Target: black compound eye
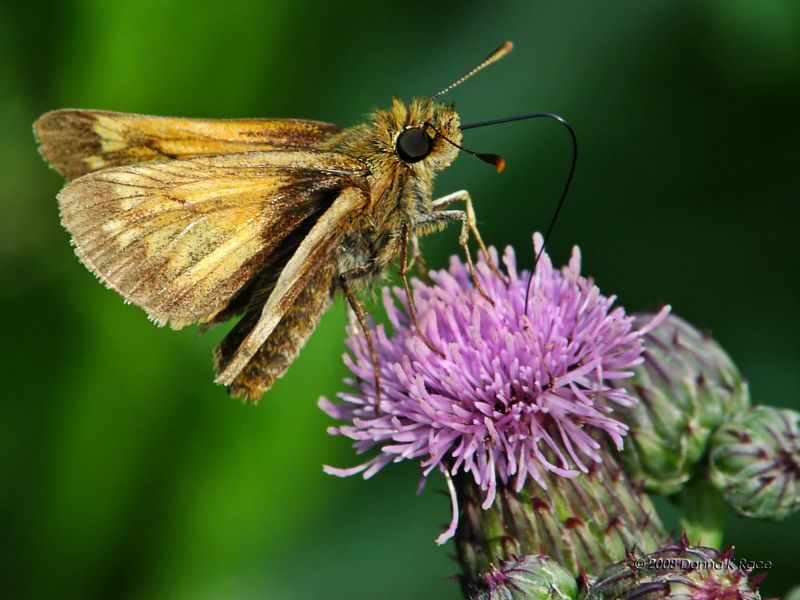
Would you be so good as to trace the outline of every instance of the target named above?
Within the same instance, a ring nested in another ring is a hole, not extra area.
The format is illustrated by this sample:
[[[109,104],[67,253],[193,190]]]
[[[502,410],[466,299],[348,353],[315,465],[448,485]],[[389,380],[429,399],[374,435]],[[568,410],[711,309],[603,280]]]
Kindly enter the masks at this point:
[[[421,128],[413,127],[400,132],[396,142],[396,150],[400,159],[409,164],[419,162],[429,155],[433,146],[433,141]]]

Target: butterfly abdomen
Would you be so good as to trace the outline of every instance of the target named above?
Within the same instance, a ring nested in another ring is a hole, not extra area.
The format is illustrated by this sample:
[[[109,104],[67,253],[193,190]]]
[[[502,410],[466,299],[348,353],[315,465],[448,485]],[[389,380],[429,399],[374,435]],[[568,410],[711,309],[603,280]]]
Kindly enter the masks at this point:
[[[266,341],[228,388],[230,395],[243,398],[251,402],[257,402],[266,390],[270,388],[277,379],[283,375],[302,348],[331,302],[338,270],[335,261],[329,261],[320,267]],[[227,359],[224,341],[215,352],[216,369],[219,374]],[[245,321],[251,315],[246,315],[241,321]],[[255,314],[255,320],[261,315]]]

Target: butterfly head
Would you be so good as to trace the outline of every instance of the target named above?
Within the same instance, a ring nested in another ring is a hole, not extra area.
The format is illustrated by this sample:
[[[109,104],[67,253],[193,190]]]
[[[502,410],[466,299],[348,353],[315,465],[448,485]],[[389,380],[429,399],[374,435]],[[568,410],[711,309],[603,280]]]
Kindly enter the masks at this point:
[[[395,99],[390,110],[379,112],[375,121],[379,135],[383,142],[383,150],[399,163],[415,171],[424,170],[440,171],[450,165],[457,157],[462,136],[460,129],[460,119],[453,107],[424,98],[418,98],[407,104],[399,100]]]
[[[358,157],[371,165],[373,169],[405,172],[428,177],[450,165],[461,150],[495,166],[498,172],[503,169],[505,163],[499,155],[473,152],[461,146],[462,132],[459,116],[452,105],[445,104],[437,100],[484,68],[508,54],[514,46],[509,42],[505,42],[480,63],[448,86],[432,96],[416,98],[407,104],[395,98],[390,109],[374,111],[370,124],[347,130],[333,140],[333,144],[349,154]]]
[[[462,134],[460,118],[453,106],[438,102],[430,98],[416,98],[407,104],[395,98],[390,109],[376,111],[373,115],[373,129],[368,137],[377,143],[377,154],[394,167],[415,172],[416,174],[431,173],[444,169],[454,161],[460,151],[466,152],[494,165],[499,172],[505,163],[498,155],[477,153],[461,146]]]

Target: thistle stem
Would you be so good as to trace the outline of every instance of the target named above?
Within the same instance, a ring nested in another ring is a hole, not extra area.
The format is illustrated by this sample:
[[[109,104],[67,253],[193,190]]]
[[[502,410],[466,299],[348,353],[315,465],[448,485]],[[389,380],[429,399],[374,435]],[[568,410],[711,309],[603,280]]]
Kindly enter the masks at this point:
[[[704,545],[717,549],[721,547],[723,532],[723,521],[724,513],[722,496],[711,486],[707,476],[703,474],[686,484],[678,496],[678,503],[683,512],[680,523],[691,543]]]

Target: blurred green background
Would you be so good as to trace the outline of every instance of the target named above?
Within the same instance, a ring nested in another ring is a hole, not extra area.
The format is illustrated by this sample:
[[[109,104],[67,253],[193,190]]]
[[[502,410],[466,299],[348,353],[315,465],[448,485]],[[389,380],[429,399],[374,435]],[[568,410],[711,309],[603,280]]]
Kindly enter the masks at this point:
[[[74,107],[201,117],[272,116],[313,118],[349,125],[392,98],[437,91],[507,38],[517,45],[511,56],[448,95],[467,122],[538,110],[558,111],[579,131],[580,155],[576,179],[549,251],[561,263],[574,242],[581,245],[587,272],[631,310],[656,309],[662,302],[718,338],[750,380],[754,401],[797,408],[800,354],[798,263],[800,210],[800,4],[791,1],[518,3],[228,1],[230,2],[66,1],[0,3],[0,301],[4,321],[2,415],[0,422],[0,596],[7,598],[459,598],[451,547],[433,543],[450,513],[437,478],[419,498],[415,465],[388,468],[370,482],[324,476],[321,464],[348,466],[357,461],[345,440],[325,435],[329,419],[316,408],[317,398],[340,390],[345,312],[340,301],[326,316],[300,358],[257,407],[240,405],[212,383],[211,349],[223,333],[161,330],[101,285],[76,260],[58,220],[55,196],[63,181],[37,155],[30,124],[45,110]],[[466,156],[438,178],[437,192],[470,189],[488,242],[514,245],[529,258],[531,231],[546,228],[568,168],[569,137],[554,123],[536,121],[469,131],[467,147],[504,154],[509,166],[502,175]],[[793,584],[800,552],[800,516],[778,525],[730,519],[726,540],[744,558],[776,561],[763,588],[767,595],[780,596]],[[441,266],[457,248],[456,228],[425,243],[430,266]]]

